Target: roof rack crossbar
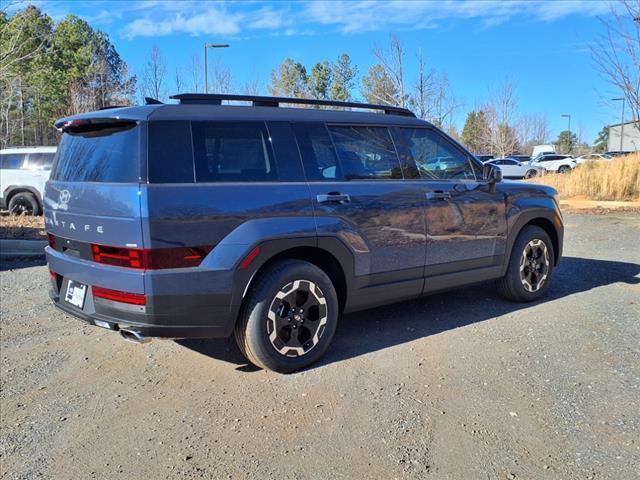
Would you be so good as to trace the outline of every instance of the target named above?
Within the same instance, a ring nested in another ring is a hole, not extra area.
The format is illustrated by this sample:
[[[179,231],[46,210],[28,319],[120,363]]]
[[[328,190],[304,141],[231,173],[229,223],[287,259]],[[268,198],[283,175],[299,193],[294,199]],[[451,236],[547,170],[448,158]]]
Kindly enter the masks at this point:
[[[383,105],[354,102],[342,102],[338,101],[314,99],[260,96],[246,95],[220,94],[202,94],[187,93],[170,96],[170,98],[177,100],[182,104],[198,104],[221,105],[223,101],[238,101],[251,102],[253,106],[279,107],[281,104],[327,106],[346,108],[356,108],[374,110],[379,110],[387,114],[401,115],[415,117],[412,111],[405,108],[388,105]]]

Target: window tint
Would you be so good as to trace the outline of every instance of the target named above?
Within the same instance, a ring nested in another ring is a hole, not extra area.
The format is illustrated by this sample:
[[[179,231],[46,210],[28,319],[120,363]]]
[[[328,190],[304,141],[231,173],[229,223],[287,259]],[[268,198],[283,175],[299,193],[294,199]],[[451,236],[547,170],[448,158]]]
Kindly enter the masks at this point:
[[[192,127],[196,176],[196,182],[231,182],[254,181],[272,181],[277,180],[277,175],[271,152],[270,141],[264,123],[250,122],[237,123],[205,122],[192,122]]]
[[[5,169],[19,169],[23,166],[26,155],[21,153],[12,153],[8,154],[0,154],[0,168]]]
[[[353,179],[383,179],[402,178],[400,165],[388,128],[380,127],[350,126],[330,126],[329,130],[333,140],[342,169],[344,178],[348,180]]]
[[[398,150],[404,154],[411,157],[415,164],[421,178],[428,179],[468,179],[473,180],[480,175],[481,167],[472,162],[463,151],[458,148],[443,136],[431,129],[423,128],[398,128]]]
[[[168,121],[164,122],[149,122],[148,127],[148,171],[150,183],[194,183],[194,175],[193,158],[190,125],[188,121]]]
[[[342,173],[337,161],[335,150],[332,141],[324,124],[295,124],[293,127],[305,170],[305,174],[308,181],[329,181],[338,179],[342,179]]]
[[[135,122],[124,122],[118,126],[94,128],[88,131],[73,133],[64,133],[57,151],[51,176],[51,180],[56,180],[76,182],[92,182],[137,183],[140,179],[139,140],[139,128]]]
[[[29,169],[42,170],[50,170],[52,165],[53,159],[56,153],[30,153],[28,160],[28,165]]]

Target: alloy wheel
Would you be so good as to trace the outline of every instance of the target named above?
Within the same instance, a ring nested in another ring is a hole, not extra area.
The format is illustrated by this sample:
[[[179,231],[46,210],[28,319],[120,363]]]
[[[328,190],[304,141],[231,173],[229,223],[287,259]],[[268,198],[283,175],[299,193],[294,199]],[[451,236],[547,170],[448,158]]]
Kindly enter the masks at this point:
[[[525,247],[522,254],[520,262],[520,277],[522,284],[528,292],[537,292],[544,284],[548,277],[550,265],[549,252],[545,243],[539,239],[532,239]]]
[[[328,317],[327,301],[324,294],[318,285],[308,280],[295,280],[282,287],[275,296],[270,305],[267,316],[267,332],[272,346],[282,355],[290,357],[299,357],[306,354],[317,345],[324,332]]]

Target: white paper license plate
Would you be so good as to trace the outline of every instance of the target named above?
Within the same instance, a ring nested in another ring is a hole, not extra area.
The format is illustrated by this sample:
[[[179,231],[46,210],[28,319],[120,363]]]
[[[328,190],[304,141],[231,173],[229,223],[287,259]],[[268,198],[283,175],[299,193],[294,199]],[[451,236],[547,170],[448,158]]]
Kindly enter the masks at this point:
[[[80,309],[82,309],[84,304],[85,297],[87,289],[87,285],[74,281],[70,280],[68,283],[67,288],[65,295],[65,301],[75,306]]]

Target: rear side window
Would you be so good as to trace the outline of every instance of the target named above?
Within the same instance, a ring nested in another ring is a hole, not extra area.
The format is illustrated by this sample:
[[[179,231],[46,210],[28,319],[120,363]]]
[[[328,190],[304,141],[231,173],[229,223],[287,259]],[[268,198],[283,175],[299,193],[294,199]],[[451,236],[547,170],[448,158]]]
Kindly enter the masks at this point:
[[[161,122],[149,122],[148,127],[148,175],[150,183],[194,183],[194,173],[190,123],[186,121],[163,121]]]
[[[196,182],[241,182],[274,181],[278,179],[272,152],[271,143],[264,123],[256,122],[238,122],[234,123],[224,122],[192,122],[192,128]]]
[[[25,154],[15,153],[8,154],[0,154],[0,168],[5,169],[19,169],[23,167],[26,156]]]
[[[388,129],[384,127],[354,126],[328,126],[342,169],[345,180],[358,179],[391,179],[402,178],[402,174],[399,161]]]
[[[64,133],[57,151],[51,176],[52,180],[75,182],[93,182],[136,183],[140,181],[140,155],[139,128],[135,122],[122,122],[116,126],[93,127],[85,131]]]
[[[443,136],[428,128],[398,128],[396,145],[401,155],[412,159],[420,177],[424,179],[447,180],[451,179],[464,180],[475,180],[479,169],[464,152],[453,144]]]

